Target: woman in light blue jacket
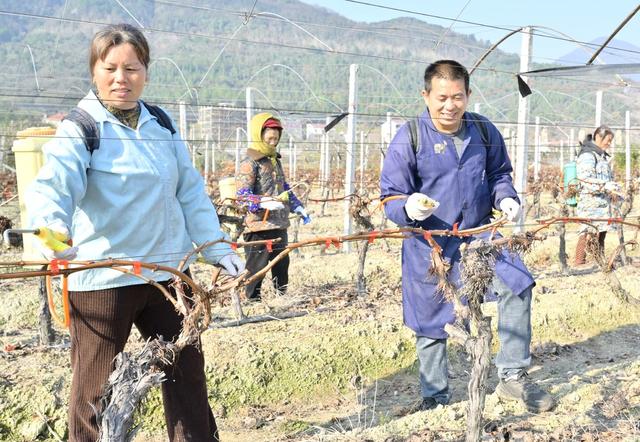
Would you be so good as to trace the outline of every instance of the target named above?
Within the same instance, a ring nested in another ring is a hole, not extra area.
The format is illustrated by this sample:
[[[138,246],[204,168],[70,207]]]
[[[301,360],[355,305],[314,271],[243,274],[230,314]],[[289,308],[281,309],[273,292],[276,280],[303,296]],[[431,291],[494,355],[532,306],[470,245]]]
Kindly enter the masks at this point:
[[[202,178],[192,166],[185,142],[161,123],[140,99],[145,86],[150,58],[148,44],[143,34],[132,25],[112,25],[94,35],[90,49],[89,67],[94,87],[77,105],[95,121],[100,136],[98,149],[90,151],[80,125],[68,120],[61,123],[54,140],[44,145],[45,164],[30,188],[26,199],[32,227],[46,226],[73,238],[74,247],[62,252],[46,252],[49,258],[74,259],[96,261],[111,258],[132,259],[176,267],[182,258],[197,245],[223,238],[215,210],[205,192]],[[113,359],[123,349],[134,323],[145,339],[161,335],[166,341],[175,338],[180,332],[182,318],[159,290],[135,277],[109,269],[95,269],[72,274],[69,279],[72,381],[69,408],[69,441],[95,441],[99,437],[94,407],[98,409],[103,387],[113,368]],[[162,386],[169,440],[218,441],[215,419],[208,404],[203,354],[193,345],[183,350],[175,367],[167,369],[167,379]],[[244,264],[225,242],[202,251],[207,262],[221,265],[233,275],[242,272]],[[147,271],[146,276],[169,287],[170,274]]]
[[[577,176],[580,182],[580,192],[577,208],[577,216],[587,218],[610,218],[614,216],[614,204],[616,196],[621,190],[615,181],[610,163],[611,157],[607,151],[611,145],[614,137],[613,131],[605,125],[601,125],[581,143],[581,148],[576,159],[577,171]],[[574,264],[578,266],[586,263],[588,232],[597,233],[598,247],[597,252],[604,256],[605,248],[606,231],[613,230],[615,226],[606,221],[592,221],[588,224],[582,224],[579,233]]]

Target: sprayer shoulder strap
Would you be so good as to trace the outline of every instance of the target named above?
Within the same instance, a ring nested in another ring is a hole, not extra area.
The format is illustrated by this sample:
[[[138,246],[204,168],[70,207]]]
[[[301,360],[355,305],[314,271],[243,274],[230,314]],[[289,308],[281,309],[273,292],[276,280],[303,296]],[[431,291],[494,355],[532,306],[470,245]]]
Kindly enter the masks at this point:
[[[79,128],[82,134],[83,140],[87,150],[91,153],[99,148],[100,140],[99,129],[95,120],[87,111],[79,107],[74,107],[64,118],[64,120],[69,120],[76,124]]]
[[[467,111],[467,112],[480,133],[481,139],[486,148],[490,148],[490,139],[488,123],[483,117],[476,113]],[[419,127],[419,117],[408,120],[409,128],[410,141],[414,154],[418,152],[421,146],[421,137]]]
[[[95,119],[86,111],[79,107],[74,107],[67,115],[64,119],[74,122],[80,128],[86,148],[91,154],[100,147],[100,135],[99,128]],[[156,117],[160,126],[170,131],[173,136],[176,132],[170,117],[161,107],[142,102],[152,116]]]

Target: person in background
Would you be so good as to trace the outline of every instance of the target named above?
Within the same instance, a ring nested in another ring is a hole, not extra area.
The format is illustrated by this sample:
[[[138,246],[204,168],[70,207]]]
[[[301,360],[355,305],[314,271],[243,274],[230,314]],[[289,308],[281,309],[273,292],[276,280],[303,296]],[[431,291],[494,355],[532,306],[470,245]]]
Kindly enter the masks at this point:
[[[147,82],[150,53],[148,42],[140,30],[128,24],[109,25],[96,33],[90,45],[89,67],[93,88],[77,105],[96,121],[100,134],[100,147],[90,152],[78,124],[69,120],[62,121],[54,139],[44,146],[45,163],[27,193],[27,205],[32,227],[45,226],[73,240],[74,247],[58,252],[42,250],[48,259],[78,259],[84,261],[98,261],[110,258],[131,259],[177,267],[180,260],[198,244],[223,239],[215,210],[204,190],[202,176],[193,168],[185,142],[160,124],[140,99]],[[170,341],[180,334],[182,317],[158,289],[134,276],[104,268],[73,273],[69,278],[70,324],[72,383],[69,407],[69,441],[92,442],[99,438],[96,416],[104,386],[114,367],[114,358],[122,351],[134,324],[144,340],[160,337]],[[219,441],[218,431],[208,400],[203,352],[196,346],[186,346],[175,364],[165,369],[166,380],[161,385],[169,441]],[[218,243],[201,252],[207,262],[220,265],[234,276],[243,271],[244,264],[227,243]],[[142,270],[144,276],[160,283],[175,295],[170,273]]]
[[[601,125],[582,142],[576,161],[577,178],[580,184],[580,191],[576,210],[578,217],[593,218],[611,218],[613,214],[613,204],[620,189],[614,179],[610,163],[611,157],[607,151],[611,145],[614,135],[609,127]],[[598,253],[604,256],[605,248],[605,240],[607,232],[615,227],[606,221],[590,221],[591,226],[583,224],[579,232],[574,263],[576,266],[585,265],[589,230],[597,229]]]
[[[399,226],[419,227],[426,230],[451,229],[456,223],[461,230],[489,224],[493,208],[500,208],[512,222],[519,218],[520,204],[511,177],[512,170],[503,139],[497,128],[484,117],[466,112],[470,93],[468,72],[459,62],[451,60],[440,60],[429,65],[425,71],[423,96],[427,109],[417,120],[417,145],[408,123],[401,128],[390,143],[381,174],[381,199],[401,194],[408,198],[390,200],[384,205],[387,216]],[[402,283],[404,323],[415,332],[422,400],[419,410],[428,410],[448,403],[451,395],[448,382],[447,337],[444,326],[455,321],[454,303],[446,301],[438,290],[436,277],[430,274],[432,247],[422,235],[413,235],[402,242]],[[496,393],[503,399],[523,402],[530,411],[538,412],[547,411],[554,406],[554,398],[530,379],[526,371],[531,361],[531,299],[534,280],[518,256],[503,250],[496,258],[492,288],[485,298],[497,300],[500,347],[495,360],[499,378]],[[447,277],[456,287],[460,287],[460,246],[476,238],[442,237],[433,237],[442,249],[443,259],[452,266]],[[423,204],[430,198],[440,204]]]
[[[288,244],[287,228],[290,226],[289,213],[295,213],[301,217],[304,224],[310,223],[311,219],[285,179],[280,155],[277,151],[278,144],[281,139],[283,129],[281,121],[269,113],[259,113],[250,120],[250,146],[246,152],[246,156],[241,162],[236,180],[236,185],[238,201],[248,209],[245,218],[246,232],[243,237],[246,242],[268,240],[280,240],[269,247],[265,244],[245,247],[246,267],[250,276],[265,268]],[[285,256],[270,269],[274,286],[281,294],[286,292],[288,281],[289,256]],[[246,298],[252,300],[261,300],[261,278],[246,286]]]

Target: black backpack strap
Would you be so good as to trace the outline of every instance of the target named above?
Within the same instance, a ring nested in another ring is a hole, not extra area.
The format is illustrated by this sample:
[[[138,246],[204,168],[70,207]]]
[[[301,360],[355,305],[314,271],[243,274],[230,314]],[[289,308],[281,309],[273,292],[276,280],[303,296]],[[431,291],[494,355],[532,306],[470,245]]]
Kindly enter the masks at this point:
[[[144,105],[152,116],[156,117],[160,126],[170,131],[173,136],[177,132],[173,126],[171,119],[168,115],[163,109],[158,106],[152,105],[145,102],[141,100]]]
[[[417,153],[420,147],[420,131],[418,130],[419,116],[408,121],[410,141],[414,154],[418,154]]]
[[[491,147],[489,129],[487,119],[476,113],[467,111],[471,120],[479,131],[483,143],[487,148]],[[419,116],[408,121],[410,141],[414,154],[418,152],[421,144],[420,135],[420,131],[418,127],[419,123]]]
[[[487,148],[492,146],[490,144],[490,139],[488,123],[481,115],[474,112],[467,111],[472,121],[480,133],[482,141]]]
[[[98,125],[93,117],[86,111],[79,107],[75,107],[65,116],[64,120],[68,120],[74,122],[81,130],[86,148],[91,154],[100,147],[100,137]],[[158,106],[148,104],[144,102],[143,103],[151,115],[157,118],[159,124],[163,127],[170,131],[173,136],[176,132],[170,118],[166,112]]]
[[[88,112],[78,107],[74,107],[64,118],[64,120],[69,120],[76,124],[81,130],[87,150],[92,154],[94,150],[99,149],[100,143],[100,138],[99,129],[95,120]]]

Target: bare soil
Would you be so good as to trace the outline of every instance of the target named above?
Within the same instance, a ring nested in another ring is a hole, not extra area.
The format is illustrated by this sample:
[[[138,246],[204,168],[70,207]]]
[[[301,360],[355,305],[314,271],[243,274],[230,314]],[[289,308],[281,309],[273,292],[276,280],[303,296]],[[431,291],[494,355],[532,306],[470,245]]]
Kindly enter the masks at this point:
[[[227,301],[215,307],[213,327],[202,335],[211,399],[223,441],[454,441],[464,440],[467,372],[469,365],[466,355],[455,345],[450,345],[452,404],[427,412],[414,412],[420,399],[412,333],[402,325],[399,241],[376,241],[372,246],[366,269],[368,291],[365,297],[356,296],[354,277],[358,253],[342,254],[334,249],[310,248],[292,256],[291,287],[286,296],[279,296],[267,287],[264,302],[242,305],[246,314],[279,316],[288,312],[299,312],[299,317],[227,328],[235,317]],[[640,441],[640,310],[615,298],[601,273],[594,268],[559,273],[557,261],[557,239],[549,238],[526,257],[537,278],[533,311],[534,343],[531,377],[552,392],[559,403],[553,411],[537,415],[529,413],[521,404],[500,402],[492,392],[497,380],[491,376],[485,412],[487,423],[485,440],[558,441]],[[54,347],[42,347],[37,343],[38,280],[1,280],[0,330],[0,441],[66,441],[66,406],[70,377],[67,333],[57,327],[57,341]],[[156,391],[144,403],[137,420],[140,426],[136,442],[165,441],[161,401]],[[634,299],[640,299],[640,267],[630,265],[614,270],[623,287]],[[314,229],[300,235],[322,235],[336,230],[336,217],[315,218]],[[195,274],[205,284],[210,267],[197,264]],[[1,262],[18,259],[16,251],[3,251]],[[135,333],[127,349],[133,352],[142,345]],[[611,234],[606,248],[612,250],[617,239]],[[485,313],[495,317],[495,307],[487,304]],[[568,250],[576,243],[573,235]]]

